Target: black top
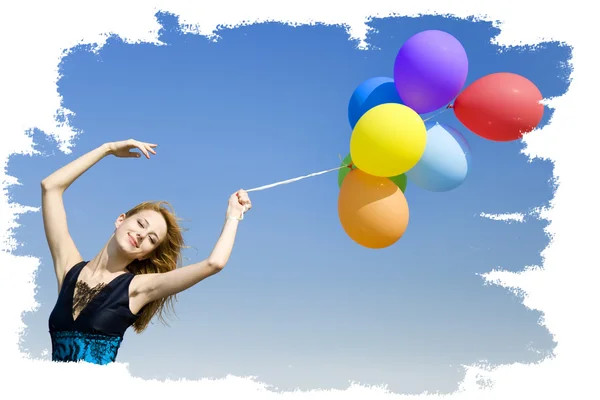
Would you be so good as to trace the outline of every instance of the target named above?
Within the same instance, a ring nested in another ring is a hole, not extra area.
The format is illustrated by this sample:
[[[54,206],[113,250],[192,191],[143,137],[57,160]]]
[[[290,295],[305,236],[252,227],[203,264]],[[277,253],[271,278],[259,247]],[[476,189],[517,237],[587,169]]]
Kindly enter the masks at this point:
[[[73,316],[73,298],[78,278],[82,270],[88,262],[82,261],[70,269],[66,275],[54,308],[49,317],[49,330],[52,341],[52,361],[77,361],[81,360],[99,364],[104,364],[114,361],[126,330],[136,321],[139,316],[132,313],[129,307],[129,285],[135,275],[127,272],[116,277],[102,288],[89,302],[74,320]]]

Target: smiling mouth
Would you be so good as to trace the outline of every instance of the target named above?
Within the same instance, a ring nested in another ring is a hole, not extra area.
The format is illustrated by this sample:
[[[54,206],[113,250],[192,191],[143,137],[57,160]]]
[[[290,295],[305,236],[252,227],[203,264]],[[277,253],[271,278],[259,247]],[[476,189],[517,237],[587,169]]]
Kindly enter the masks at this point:
[[[129,240],[132,245],[133,246],[137,248],[138,246],[137,247],[137,242],[132,238],[134,237],[130,237],[132,236],[128,234]]]

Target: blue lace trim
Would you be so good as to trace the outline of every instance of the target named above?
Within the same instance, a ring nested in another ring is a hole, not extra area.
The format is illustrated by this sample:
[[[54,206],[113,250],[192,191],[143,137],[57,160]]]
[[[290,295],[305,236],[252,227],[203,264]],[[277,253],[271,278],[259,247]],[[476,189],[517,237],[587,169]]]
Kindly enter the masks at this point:
[[[59,331],[55,332],[50,332],[52,343],[52,360],[69,362],[84,361],[91,363],[103,365],[115,361],[120,345],[122,341],[122,337],[109,336],[98,334],[85,333],[74,331]]]

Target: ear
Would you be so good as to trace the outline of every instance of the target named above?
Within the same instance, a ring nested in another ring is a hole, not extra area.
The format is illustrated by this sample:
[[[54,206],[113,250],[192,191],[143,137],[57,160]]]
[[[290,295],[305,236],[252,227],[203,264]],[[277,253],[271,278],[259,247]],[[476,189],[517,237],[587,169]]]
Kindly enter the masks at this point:
[[[115,223],[115,228],[118,228],[126,218],[126,216],[125,214],[121,214],[116,220]]]

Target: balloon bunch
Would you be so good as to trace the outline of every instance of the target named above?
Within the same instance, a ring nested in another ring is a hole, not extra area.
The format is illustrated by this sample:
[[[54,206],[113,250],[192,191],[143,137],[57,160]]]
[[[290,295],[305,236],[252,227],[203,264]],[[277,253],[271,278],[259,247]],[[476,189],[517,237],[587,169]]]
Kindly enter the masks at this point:
[[[533,83],[519,75],[506,72],[489,74],[475,81],[462,91],[468,75],[468,57],[461,43],[450,34],[437,30],[427,30],[412,36],[400,48],[395,60],[393,78],[375,77],[362,82],[355,90],[349,102],[348,116],[352,131],[349,154],[343,159],[338,175],[339,192],[338,213],[342,227],[351,239],[367,248],[385,248],[397,242],[405,233],[409,220],[409,207],[404,194],[408,181],[426,190],[442,193],[456,188],[466,179],[470,164],[470,149],[464,136],[454,127],[422,119],[421,115],[437,111],[453,110],[457,118],[468,130],[485,139],[498,142],[514,141],[535,129],[541,121],[544,110],[541,93]]]

